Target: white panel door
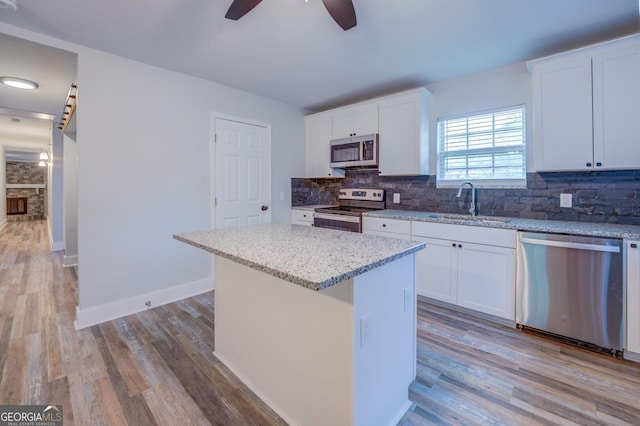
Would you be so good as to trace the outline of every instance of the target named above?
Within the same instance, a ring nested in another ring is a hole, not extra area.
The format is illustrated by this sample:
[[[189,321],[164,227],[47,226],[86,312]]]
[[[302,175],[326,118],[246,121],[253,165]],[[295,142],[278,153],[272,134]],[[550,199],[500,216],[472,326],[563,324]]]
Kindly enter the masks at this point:
[[[271,201],[270,142],[269,131],[268,127],[233,120],[216,117],[214,125],[215,129],[215,196],[214,220],[215,228],[225,228],[258,224],[271,222],[271,212],[270,207]]]

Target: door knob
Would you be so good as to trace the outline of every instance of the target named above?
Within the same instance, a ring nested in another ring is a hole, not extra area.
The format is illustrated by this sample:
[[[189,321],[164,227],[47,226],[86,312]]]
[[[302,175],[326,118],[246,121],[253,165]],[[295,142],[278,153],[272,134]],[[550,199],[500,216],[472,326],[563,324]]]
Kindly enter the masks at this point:
[[[261,208],[262,211],[267,211],[269,207],[266,205],[262,205]]]

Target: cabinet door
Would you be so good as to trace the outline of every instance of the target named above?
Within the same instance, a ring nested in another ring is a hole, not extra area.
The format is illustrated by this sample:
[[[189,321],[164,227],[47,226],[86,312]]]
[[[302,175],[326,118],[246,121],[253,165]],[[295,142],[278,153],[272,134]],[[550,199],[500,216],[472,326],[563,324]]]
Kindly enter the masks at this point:
[[[419,295],[427,297],[451,304],[457,304],[457,276],[456,267],[458,250],[451,241],[436,239],[417,237],[413,237],[412,240],[426,243],[426,249],[421,250],[416,253],[416,290]]]
[[[351,136],[378,133],[378,105],[375,101],[356,106],[338,110],[333,113],[332,139],[345,138]]]
[[[593,66],[593,99],[594,163],[596,169],[635,169],[640,168],[640,155],[632,155],[638,148],[638,138],[640,134],[640,42],[638,45],[620,49],[594,56],[592,60]]]
[[[381,175],[417,175],[428,174],[428,92],[424,89],[410,93],[386,98],[380,101],[379,108],[379,169]]]
[[[533,72],[534,139],[534,163],[537,171],[587,170],[592,170],[593,160],[591,65],[590,56],[559,60],[534,65]]]
[[[306,177],[328,177],[326,176],[340,177],[344,177],[344,170],[330,168],[330,144],[332,128],[332,117],[330,113],[324,114],[314,114],[305,118],[306,134]]]
[[[313,226],[313,220],[314,220],[312,211],[295,209],[292,209],[292,219],[291,223],[296,225]]]
[[[458,246],[458,305],[467,308],[510,320],[515,321],[515,250],[506,248],[489,246],[467,243],[463,243]]]
[[[640,241],[629,241],[626,243],[627,269],[627,326],[627,350],[635,353],[640,354]]]

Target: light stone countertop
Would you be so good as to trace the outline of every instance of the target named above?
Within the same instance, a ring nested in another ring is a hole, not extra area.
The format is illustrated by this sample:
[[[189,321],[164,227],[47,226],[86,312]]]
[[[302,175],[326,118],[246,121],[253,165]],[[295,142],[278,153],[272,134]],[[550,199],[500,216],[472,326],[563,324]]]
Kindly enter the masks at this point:
[[[173,237],[178,240],[255,269],[313,290],[321,290],[348,279],[425,248],[424,243],[314,227],[284,224],[266,224],[251,226],[177,234]]]
[[[320,204],[316,205],[311,205],[295,206],[291,207],[292,209],[309,211],[313,211],[317,208],[325,208],[334,207],[338,206],[336,204],[330,205],[323,204]]]
[[[478,216],[478,220],[471,220],[470,216],[452,214],[396,210],[382,210],[378,212],[365,213],[366,217],[417,221],[478,226],[536,232],[570,234],[609,238],[640,239],[640,226],[604,223],[541,220],[514,218],[507,218],[483,216]],[[490,221],[493,219],[509,219],[509,222]]]

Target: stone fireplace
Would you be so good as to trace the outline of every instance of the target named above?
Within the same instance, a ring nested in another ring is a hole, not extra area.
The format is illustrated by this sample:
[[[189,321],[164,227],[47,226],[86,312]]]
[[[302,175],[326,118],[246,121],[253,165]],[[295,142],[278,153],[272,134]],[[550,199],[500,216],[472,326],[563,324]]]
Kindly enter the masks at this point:
[[[46,189],[45,180],[46,167],[39,167],[37,163],[15,162],[6,162],[6,185],[7,213],[7,221],[12,222],[19,221],[44,219],[45,215],[45,193]]]

